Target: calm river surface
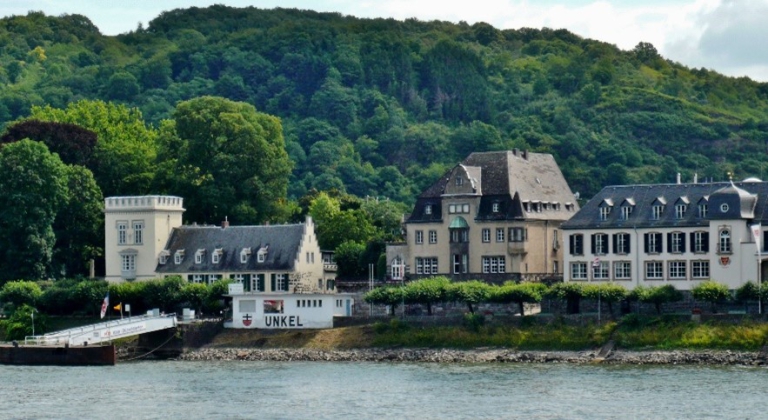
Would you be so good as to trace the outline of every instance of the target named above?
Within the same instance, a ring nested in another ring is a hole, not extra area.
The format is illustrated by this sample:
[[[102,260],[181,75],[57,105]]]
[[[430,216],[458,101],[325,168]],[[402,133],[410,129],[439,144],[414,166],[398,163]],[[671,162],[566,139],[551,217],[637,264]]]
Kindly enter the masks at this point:
[[[209,362],[164,361],[123,363],[113,367],[34,367],[0,366],[0,419],[54,418],[59,419],[252,419],[377,419],[381,418],[414,419],[492,419],[511,418],[534,419],[601,419],[768,418],[768,370],[763,368],[670,366],[664,367],[498,364],[400,364],[301,362]]]

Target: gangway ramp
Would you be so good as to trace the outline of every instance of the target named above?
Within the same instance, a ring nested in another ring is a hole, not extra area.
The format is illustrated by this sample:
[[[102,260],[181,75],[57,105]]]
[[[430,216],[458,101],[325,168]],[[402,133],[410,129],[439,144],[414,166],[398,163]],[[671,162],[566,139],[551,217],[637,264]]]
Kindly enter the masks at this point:
[[[153,315],[151,310],[147,315],[132,317],[95,324],[53,332],[38,336],[27,336],[24,344],[60,346],[64,345],[75,346],[98,344],[118,339],[177,327],[176,314],[162,315]]]

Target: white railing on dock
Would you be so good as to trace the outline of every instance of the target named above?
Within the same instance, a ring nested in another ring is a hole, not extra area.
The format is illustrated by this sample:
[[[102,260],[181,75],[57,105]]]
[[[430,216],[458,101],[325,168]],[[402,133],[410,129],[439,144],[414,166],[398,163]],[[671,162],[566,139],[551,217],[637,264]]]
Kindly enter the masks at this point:
[[[81,345],[98,344],[116,339],[177,327],[176,314],[167,315],[146,315],[126,318],[49,333],[43,335],[29,336],[25,337],[25,345],[47,345],[56,346],[67,345],[74,346]]]

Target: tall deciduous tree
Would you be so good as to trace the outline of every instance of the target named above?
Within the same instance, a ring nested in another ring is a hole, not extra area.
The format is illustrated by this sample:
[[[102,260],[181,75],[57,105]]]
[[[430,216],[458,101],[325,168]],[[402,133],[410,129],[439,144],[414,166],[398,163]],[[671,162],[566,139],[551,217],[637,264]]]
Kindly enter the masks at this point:
[[[281,123],[278,118],[258,112],[251,105],[216,97],[202,97],[179,103],[174,114],[175,126],[167,126],[161,139],[161,160],[166,160],[162,183],[169,193],[185,196],[187,207],[186,215],[191,221],[208,222],[223,220],[227,216],[239,224],[259,223],[270,220],[283,220],[287,218],[285,204],[288,180],[292,169],[292,164],[285,149]]]
[[[68,105],[66,109],[59,109],[48,106],[43,107],[33,106],[30,119],[54,122],[75,124],[93,131],[97,134],[98,138],[93,157],[95,163],[92,170],[99,186],[105,196],[119,195],[146,194],[150,192],[150,186],[154,173],[153,167],[156,155],[156,131],[146,126],[138,109],[101,101],[82,100]]]
[[[0,250],[0,280],[21,279],[38,279],[47,277],[50,273],[55,237],[52,226],[57,213],[66,202],[68,194],[67,179],[67,168],[57,155],[50,153],[44,144],[28,140],[24,140],[6,145],[0,151]]]
[[[7,143],[28,139],[43,142],[52,153],[57,153],[64,163],[72,165],[78,165],[94,169],[93,153],[97,142],[97,134],[92,131],[73,124],[41,121],[35,120],[26,120],[8,127],[0,142]]]

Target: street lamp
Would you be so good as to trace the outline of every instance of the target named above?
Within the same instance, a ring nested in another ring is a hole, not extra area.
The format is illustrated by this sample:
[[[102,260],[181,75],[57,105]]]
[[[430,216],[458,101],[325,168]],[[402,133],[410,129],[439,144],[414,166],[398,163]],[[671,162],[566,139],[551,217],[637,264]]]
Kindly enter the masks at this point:
[[[31,312],[32,330],[32,335],[34,338],[35,334],[34,315],[35,310],[33,308]]]

